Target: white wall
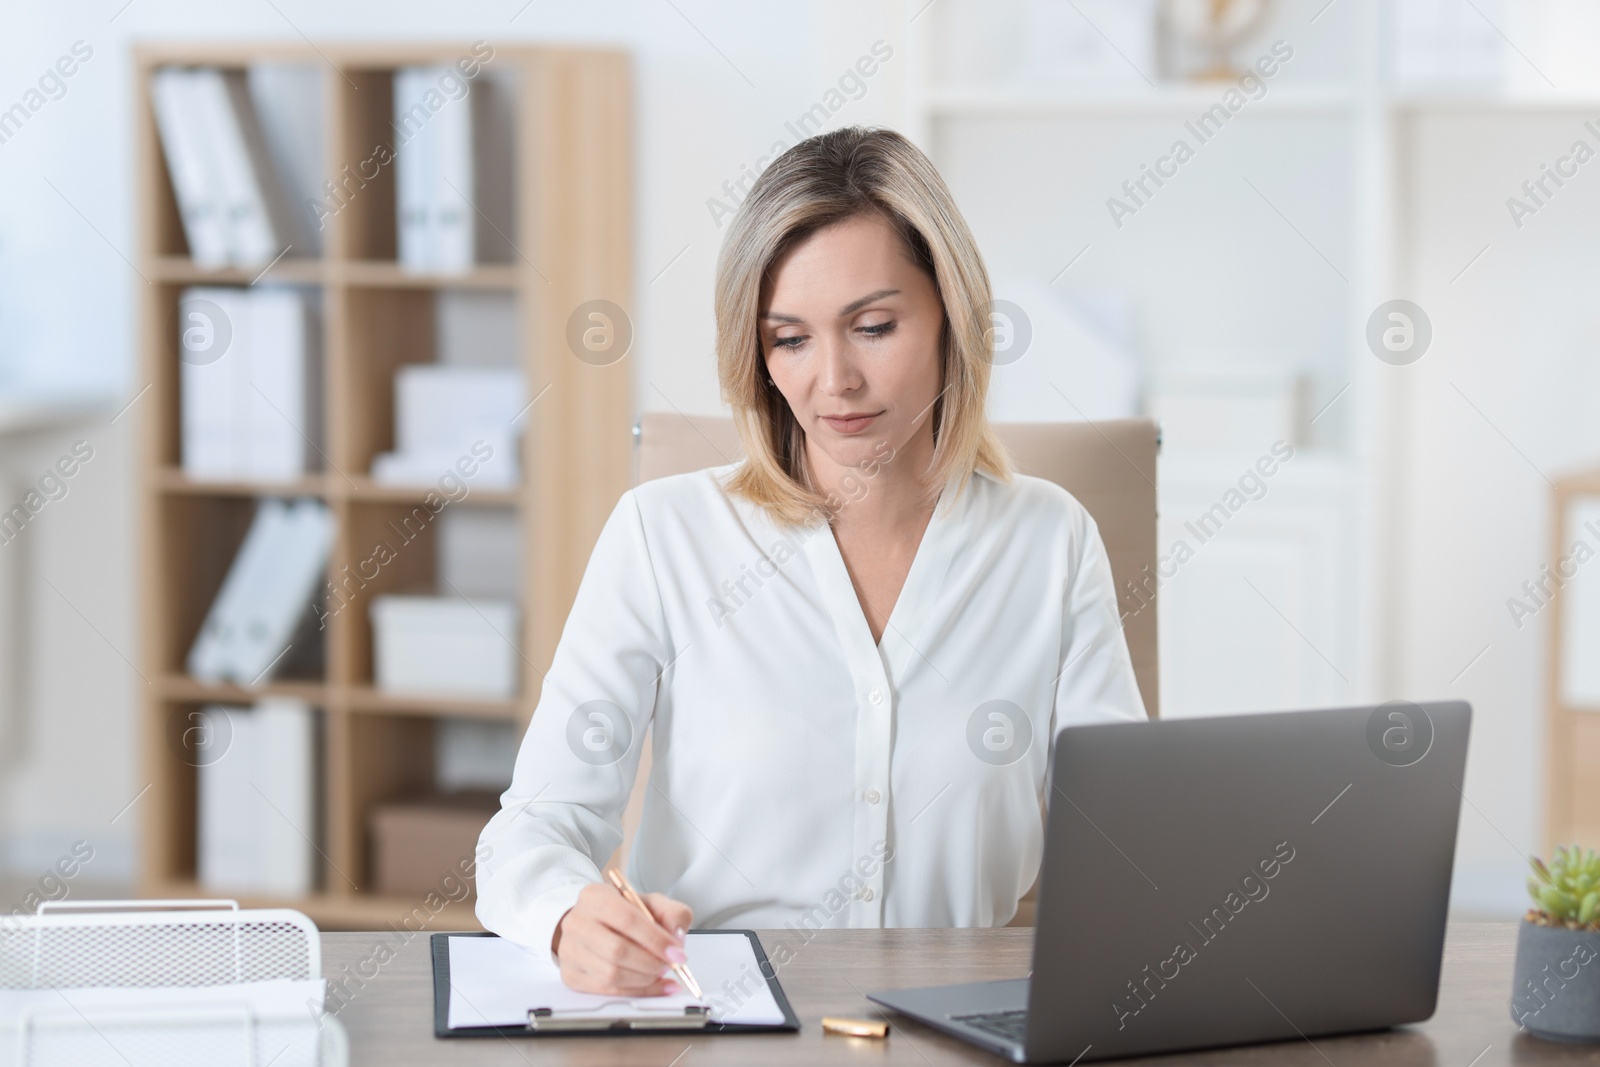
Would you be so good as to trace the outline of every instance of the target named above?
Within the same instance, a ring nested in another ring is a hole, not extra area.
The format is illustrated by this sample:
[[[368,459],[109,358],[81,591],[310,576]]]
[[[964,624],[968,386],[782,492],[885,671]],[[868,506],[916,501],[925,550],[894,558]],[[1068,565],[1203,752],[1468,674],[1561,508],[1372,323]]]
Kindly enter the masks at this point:
[[[125,880],[132,867],[132,837],[140,812],[128,807],[144,786],[137,763],[136,700],[145,683],[139,671],[133,620],[134,547],[129,536],[134,516],[132,419],[125,417],[111,425],[114,407],[101,413],[10,441],[0,461],[0,507],[10,508],[66,455],[91,455],[69,478],[49,485],[55,495],[19,534],[0,547],[15,582],[3,607],[13,608],[10,597],[20,598],[21,626],[15,640],[17,674],[4,680],[16,707],[0,738],[0,872],[36,879],[81,839],[94,849],[83,874],[95,880]]]

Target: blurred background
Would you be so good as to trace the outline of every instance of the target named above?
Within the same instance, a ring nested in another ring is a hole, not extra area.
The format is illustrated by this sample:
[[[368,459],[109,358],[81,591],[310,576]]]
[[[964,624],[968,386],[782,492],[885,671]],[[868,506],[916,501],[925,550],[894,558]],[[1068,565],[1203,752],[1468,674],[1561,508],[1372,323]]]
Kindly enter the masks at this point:
[[[597,525],[630,482],[630,429],[641,413],[722,414],[713,365],[712,274],[726,224],[762,166],[803,136],[847,124],[887,124],[916,140],[944,174],[985,252],[997,299],[992,417],[1002,421],[1161,419],[1159,608],[1163,718],[1435,697],[1469,699],[1476,710],[1452,904],[1460,916],[1520,915],[1525,855],[1561,840],[1600,841],[1600,551],[1599,283],[1600,9],[1578,0],[869,0],[799,4],[684,0],[85,2],[13,6],[0,50],[0,882],[6,912],[63,895],[220,893],[301,903],[324,925],[379,925],[438,895],[429,919],[461,927],[470,904],[446,877],[501,783]]]

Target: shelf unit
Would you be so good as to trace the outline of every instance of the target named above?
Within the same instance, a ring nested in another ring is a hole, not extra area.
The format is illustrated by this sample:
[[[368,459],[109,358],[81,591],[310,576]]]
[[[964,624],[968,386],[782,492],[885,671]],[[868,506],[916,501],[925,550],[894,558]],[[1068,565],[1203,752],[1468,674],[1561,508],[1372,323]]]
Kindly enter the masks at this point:
[[[1507,196],[1585,131],[1600,98],[1574,59],[1561,72],[1515,30],[1503,37],[1507,87],[1409,88],[1386,73],[1396,42],[1392,6],[1376,0],[1284,0],[1261,40],[1290,39],[1304,60],[1244,108],[1219,151],[1197,163],[1126,231],[1076,209],[1107,197],[1222,91],[1222,86],[1107,84],[1103,91],[1024,80],[1015,52],[990,48],[968,30],[1023,6],[994,0],[900,0],[895,12],[912,27],[894,62],[905,87],[889,120],[927,148],[965,208],[968,195],[993,224],[980,234],[993,273],[1026,271],[1055,289],[1114,287],[1139,299],[1146,357],[1171,353],[1148,340],[1155,317],[1199,332],[1214,309],[1244,309],[1228,340],[1211,339],[1203,360],[1257,343],[1263,307],[1284,305],[1272,284],[1319,247],[1347,280],[1321,278],[1336,314],[1303,335],[1280,329],[1273,338],[1283,351],[1338,337],[1337,371],[1321,438],[1313,508],[1295,508],[1283,481],[1248,519],[1260,521],[1260,537],[1226,541],[1162,592],[1163,717],[1180,717],[1196,692],[1221,711],[1268,704],[1257,696],[1268,669],[1292,661],[1246,624],[1257,618],[1303,660],[1310,642],[1331,661],[1311,658],[1301,678],[1321,672],[1332,692],[1304,683],[1269,706],[1286,707],[1432,695],[1472,698],[1477,712],[1453,895],[1466,911],[1518,915],[1526,907],[1519,850],[1600,836],[1600,709],[1562,703],[1558,682],[1555,606],[1521,628],[1507,626],[1507,572],[1478,562],[1517,559],[1516,582],[1571,550],[1571,539],[1547,541],[1529,504],[1546,483],[1528,467],[1590,471],[1558,482],[1558,501],[1600,491],[1581,417],[1549,402],[1550,393],[1579,395],[1588,381],[1547,369],[1579,365],[1584,299],[1600,269],[1590,247],[1568,237],[1595,229],[1593,192],[1564,191],[1558,215],[1522,230],[1503,208]],[[1420,364],[1398,367],[1379,362],[1364,342],[1365,325],[1378,304],[1401,296],[1433,315],[1434,348]],[[1170,439],[1161,457],[1161,515],[1175,527],[1212,501],[1231,472],[1195,470]],[[1236,269],[1211,223],[1246,203],[1288,251],[1267,270]],[[1240,577],[1273,554],[1289,562],[1278,605],[1301,632],[1291,631]],[[1294,554],[1294,526],[1338,532],[1343,552]],[[975,195],[954,178],[976,157],[997,177]],[[1183,295],[1225,277],[1235,291],[1200,308]],[[1140,274],[1094,271],[1131,245]],[[1279,196],[1324,187],[1335,176],[1349,195]],[[1535,661],[1549,672],[1549,709],[1540,706]],[[1184,191],[1194,195],[1181,217],[1159,217]],[[1522,345],[1522,334],[1549,321],[1564,325]],[[1563,88],[1546,91],[1533,83],[1534,64]],[[1539,382],[1537,403],[1522,398],[1520,383]],[[1337,138],[1346,145],[1334,159],[1317,151]],[[1197,249],[1184,276],[1166,268]],[[1501,405],[1470,408],[1493,387]],[[1485,458],[1472,451],[1482,434],[1493,445]],[[1233,605],[1215,595],[1229,586],[1241,594]],[[1307,455],[1286,478],[1310,474]],[[989,250],[1010,241],[1010,259]],[[1046,240],[1053,256],[1030,255]],[[1543,791],[1545,811],[1527,800]]]
[[[1379,511],[1358,488],[1370,483],[1389,491],[1381,458],[1395,429],[1379,422],[1391,388],[1364,347],[1363,324],[1374,305],[1393,295],[1394,121],[1406,112],[1385,91],[1376,47],[1355,50],[1342,77],[1299,81],[1280,74],[1242,109],[1228,137],[1234,142],[1307,123],[1348,138],[1351,150],[1339,165],[1349,250],[1320,281],[1339,291],[1324,301],[1343,335],[1325,361],[1297,369],[1309,382],[1301,417],[1298,466],[1286,477],[1329,506],[1311,523],[1300,508],[1278,508],[1297,493],[1274,489],[1275,499],[1236,527],[1234,536],[1258,539],[1231,561],[1208,557],[1214,581],[1245,591],[1224,626],[1216,625],[1217,604],[1189,595],[1197,583],[1175,582],[1163,607],[1163,713],[1177,716],[1209,712],[1211,703],[1229,709],[1336,704],[1366,699],[1379,689],[1386,666]],[[976,73],[952,73],[934,58],[951,54],[961,25],[961,12],[944,4],[915,19],[901,69],[906,91],[894,124],[922,146],[968,209],[995,278],[1036,278],[1058,294],[1078,284],[1121,289],[1145,312],[1173,306],[1172,292],[1207,284],[1226,269],[1213,259],[1180,279],[1153,268],[1083,284],[1085,270],[1142,240],[1146,255],[1177,263],[1193,244],[1216,236],[1197,227],[1161,244],[1146,227],[1121,230],[1108,221],[1102,203],[1177,138],[1193,138],[1183,124],[1218,103],[1228,83],[1167,81],[1080,86],[1028,79],[997,63],[988,82]],[[1190,457],[1173,441],[1163,447],[1160,489],[1163,515],[1190,517],[1212,504],[1238,474],[1236,457]],[[1273,616],[1253,631],[1263,603],[1240,580],[1259,560],[1311,560],[1249,575],[1258,583],[1279,581],[1306,610],[1297,623],[1326,622],[1309,640],[1340,666],[1334,667]],[[1292,665],[1268,684],[1259,669],[1240,666],[1243,632],[1281,637],[1264,659]],[[1115,179],[1088,164],[1067,174],[1040,146],[1078,143],[1083,160],[1119,152]],[[1346,7],[1356,41],[1381,39],[1378,0],[1355,0]],[[1232,323],[1226,343],[1211,335],[1205,342],[1221,353],[1248,346],[1260,322]],[[1319,525],[1339,528],[1357,549],[1330,556],[1311,531]],[[1173,352],[1145,336],[1137,351],[1148,374]],[[1230,167],[1230,180],[1263,219],[1280,222]],[[1041,235],[1060,233],[1050,266],[1029,260]],[[1212,154],[1172,186],[1194,190],[1196,172],[1222,170]],[[1179,521],[1162,527],[1163,546],[1184,534]],[[1211,645],[1193,643],[1194,634],[1230,635]],[[924,5],[908,0],[898,8],[910,20]],[[1166,191],[1155,202],[1163,210],[1182,194]],[[1051,174],[1056,184],[1027,182],[1030,174]],[[1307,420],[1324,406],[1332,411],[1318,426]],[[1085,202],[1096,206],[1093,216],[1070,214]]]
[[[377,928],[410,914],[422,900],[379,896],[371,890],[365,820],[370,805],[432,784],[432,719],[466,717],[527,723],[595,537],[630,478],[631,382],[627,359],[602,367],[580,360],[567,348],[566,322],[578,305],[597,298],[631,306],[631,74],[628,56],[617,51],[496,47],[487,66],[513,86],[510,254],[460,275],[418,275],[396,264],[394,168],[386,167],[326,222],[321,255],[311,260],[291,253],[264,271],[199,269],[189,256],[150,105],[150,77],[161,65],[209,65],[235,70],[263,62],[304,65],[321,81],[323,158],[330,179],[367,157],[376,142],[392,143],[392,71],[401,66],[452,63],[472,46],[446,43],[374,45],[151,45],[135,49],[133,67],[140,266],[152,283],[140,295],[142,374],[152,393],[142,404],[142,658],[151,683],[142,706],[143,761],[151,787],[143,807],[142,892],[159,897],[204,897],[196,877],[196,770],[175,738],[191,712],[209,703],[248,703],[270,693],[302,697],[320,711],[322,747],[319,826],[300,828],[322,853],[320,889],[306,899],[248,901],[299,907],[325,928]],[[434,585],[437,526],[432,524],[327,622],[324,674],[313,680],[277,680],[258,686],[212,685],[184,676],[184,660],[261,496],[315,497],[327,503],[338,523],[329,576],[365,557],[390,522],[421,505],[427,490],[374,484],[367,474],[373,455],[392,447],[392,375],[400,365],[434,361],[435,295],[452,290],[504,292],[515,305],[518,357],[534,403],[522,418],[522,485],[512,490],[473,489],[456,507],[510,509],[518,525],[522,626],[520,695],[510,701],[397,695],[374,688],[368,602],[373,595]],[[324,468],[288,483],[204,482],[187,479],[180,466],[179,365],[172,325],[182,289],[193,284],[247,286],[258,281],[303,286],[321,294]],[[457,903],[430,917],[434,929],[475,926],[469,905]]]

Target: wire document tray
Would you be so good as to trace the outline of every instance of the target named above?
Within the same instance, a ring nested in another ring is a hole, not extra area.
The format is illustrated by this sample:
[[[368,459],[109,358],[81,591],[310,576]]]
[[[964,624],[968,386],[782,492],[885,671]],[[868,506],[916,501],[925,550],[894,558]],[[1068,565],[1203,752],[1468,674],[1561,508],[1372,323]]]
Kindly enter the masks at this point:
[[[34,915],[0,918],[0,1067],[347,1067],[348,1049],[342,1025],[324,1012],[319,932],[309,917],[290,909],[240,909],[235,901],[167,901],[45,902]]]

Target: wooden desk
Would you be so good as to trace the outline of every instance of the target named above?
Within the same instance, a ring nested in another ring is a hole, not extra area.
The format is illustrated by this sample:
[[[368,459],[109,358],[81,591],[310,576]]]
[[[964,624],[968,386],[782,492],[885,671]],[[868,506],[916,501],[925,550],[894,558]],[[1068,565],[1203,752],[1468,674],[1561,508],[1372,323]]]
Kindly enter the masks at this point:
[[[708,1065],[855,1063],[916,1065],[997,1064],[1008,1062],[904,1019],[892,1016],[890,1037],[883,1042],[823,1035],[819,1020],[826,1013],[873,1017],[877,1010],[862,995],[867,991],[894,987],[1018,977],[1028,969],[1032,930],[824,931],[803,947],[792,932],[761,932],[767,947],[782,939],[796,954],[778,975],[802,1024],[801,1033],[734,1036],[437,1040],[432,1036],[432,987],[427,934],[418,934],[382,966],[377,945],[395,946],[398,936],[379,933],[323,934],[324,971],[332,984],[348,973],[376,974],[359,987],[350,981],[351,997],[338,1013],[350,1036],[352,1066],[403,1067],[424,1064],[514,1065],[561,1064],[681,1067]],[[1448,932],[1438,1012],[1429,1022],[1413,1027],[1364,1035],[1291,1042],[1121,1062],[1180,1067],[1191,1064],[1423,1067],[1492,1067],[1503,1064],[1600,1063],[1600,1047],[1554,1045],[1518,1032],[1508,1012],[1516,923],[1452,924]]]

